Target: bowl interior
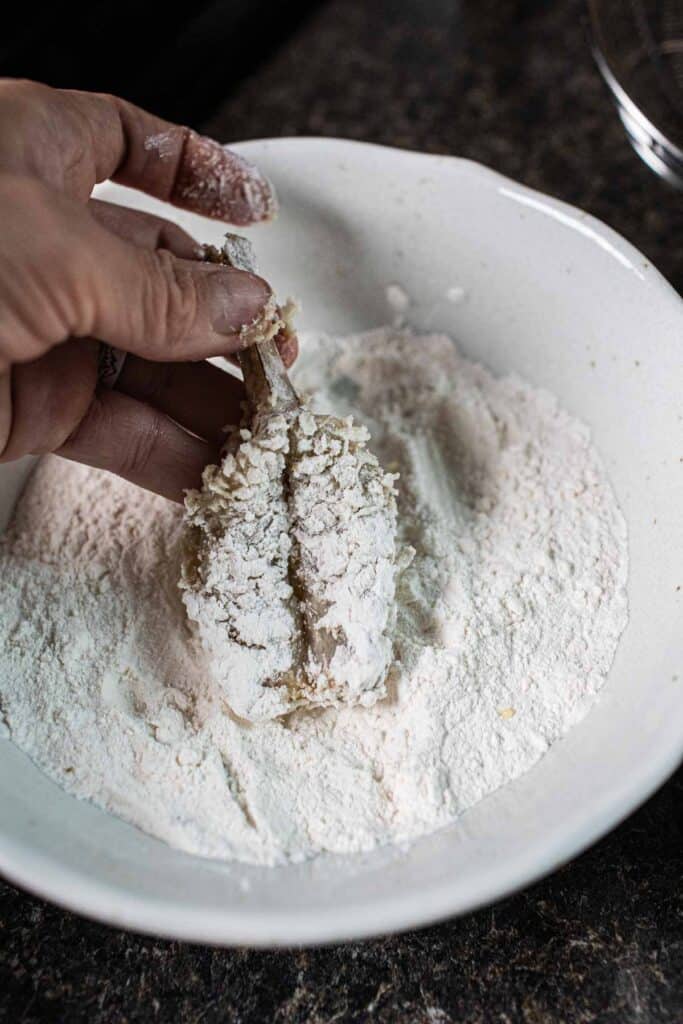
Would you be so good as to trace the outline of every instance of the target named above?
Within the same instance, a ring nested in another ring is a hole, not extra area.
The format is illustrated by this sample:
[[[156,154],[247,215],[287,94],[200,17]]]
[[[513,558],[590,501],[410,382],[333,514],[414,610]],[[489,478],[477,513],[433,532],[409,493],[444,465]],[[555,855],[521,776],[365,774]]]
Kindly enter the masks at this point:
[[[333,940],[419,924],[490,901],[566,860],[624,816],[674,768],[683,748],[681,524],[683,520],[683,418],[680,398],[683,307],[678,296],[631,246],[590,217],[465,161],[330,140],[301,139],[254,142],[239,147],[277,182],[283,211],[274,225],[251,230],[263,270],[281,295],[291,294],[303,301],[302,326],[342,333],[376,326],[392,318],[385,288],[398,283],[412,299],[407,318],[419,328],[447,331],[470,354],[500,373],[513,370],[557,393],[565,407],[591,425],[628,523],[631,559],[630,618],[603,696],[594,710],[527,775],[482,801],[452,826],[405,849],[391,848],[353,859],[326,857],[305,864],[269,869],[211,862],[179,853],[94,807],[65,795],[10,742],[0,740],[0,871],[28,888],[106,921],[176,937],[212,942],[267,944]],[[99,196],[170,216],[201,240],[218,242],[224,228],[110,184],[99,187]],[[31,461],[0,467],[0,529],[6,520]],[[464,289],[462,302],[447,298],[453,287]]]

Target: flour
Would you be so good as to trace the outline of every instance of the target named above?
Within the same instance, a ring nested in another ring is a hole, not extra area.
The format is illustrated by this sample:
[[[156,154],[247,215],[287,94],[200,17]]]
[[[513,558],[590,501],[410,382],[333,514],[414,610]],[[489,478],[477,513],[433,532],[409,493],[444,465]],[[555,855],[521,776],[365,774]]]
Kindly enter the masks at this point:
[[[393,315],[391,320],[396,326],[400,326],[404,323],[406,314],[410,306],[410,298],[403,288],[399,285],[395,284],[386,285],[385,291],[385,295],[389,308]]]
[[[396,542],[395,475],[385,474],[367,447],[368,431],[348,418],[315,415],[305,406],[287,413],[259,411],[251,430],[239,430],[220,464],[204,469],[202,490],[187,493],[185,514],[191,528],[181,579],[185,606],[210,657],[214,679],[219,682],[233,711],[251,722],[273,718],[303,706],[371,705],[386,695],[385,681],[392,661],[396,579],[411,550],[399,551]]]
[[[258,168],[239,154],[209,138],[190,131],[187,136],[173,196],[175,201],[191,205],[193,210],[236,225],[245,225],[275,218],[278,211],[278,202],[274,187]],[[164,159],[157,142],[156,149],[160,158]]]
[[[177,153],[178,147],[174,133],[170,131],[166,131],[146,137],[143,144],[144,151],[155,153],[161,161],[171,160]]]
[[[90,799],[178,848],[205,855],[268,864],[329,852],[353,853],[404,842],[447,824],[482,797],[531,768],[549,747],[587,713],[606,677],[626,618],[626,528],[587,429],[559,408],[555,398],[513,376],[498,379],[462,357],[447,339],[388,328],[345,340],[305,336],[295,381],[300,391],[314,390],[313,409],[366,423],[382,466],[398,473],[399,539],[417,552],[398,582],[396,623],[392,626],[395,666],[386,682],[387,696],[372,706],[296,710],[284,718],[248,724],[234,714],[187,619],[177,584],[183,544],[182,510],[113,477],[51,457],[40,462],[0,550],[0,713],[14,741],[67,790]]]
[[[254,436],[246,428],[240,432],[240,445],[235,452],[226,454],[221,465],[210,465],[204,470],[202,491],[190,491],[185,502],[191,531],[181,570],[182,597],[190,619],[197,623],[199,638],[213,663],[212,674],[223,688],[232,710],[245,719],[271,718],[288,710],[287,678],[299,657],[297,606],[288,573],[292,544],[289,528],[289,513],[282,483],[289,446],[288,425],[284,416],[267,416]],[[264,684],[282,681],[282,686]]]
[[[449,302],[456,305],[461,304],[466,299],[467,295],[466,290],[460,286],[450,286],[446,292],[446,297]]]

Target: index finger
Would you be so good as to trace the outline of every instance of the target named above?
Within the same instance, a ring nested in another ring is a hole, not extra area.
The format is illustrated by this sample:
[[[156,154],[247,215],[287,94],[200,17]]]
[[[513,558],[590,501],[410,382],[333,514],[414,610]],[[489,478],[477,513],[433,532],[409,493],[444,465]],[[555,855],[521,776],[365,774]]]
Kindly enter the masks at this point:
[[[273,218],[278,208],[273,186],[254,165],[214,140],[164,120],[114,96],[50,88],[36,83],[4,79],[0,83],[0,123],[12,125],[11,133],[0,139],[0,168],[13,173],[29,174],[77,199],[87,199],[95,183],[108,178],[203,215],[242,226]]]

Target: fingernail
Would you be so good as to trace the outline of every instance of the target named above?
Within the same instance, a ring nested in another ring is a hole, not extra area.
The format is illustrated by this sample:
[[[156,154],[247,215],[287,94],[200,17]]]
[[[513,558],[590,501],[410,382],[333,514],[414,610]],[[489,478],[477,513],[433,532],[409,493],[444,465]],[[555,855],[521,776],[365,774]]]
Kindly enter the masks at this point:
[[[258,168],[242,157],[210,138],[191,132],[187,137],[172,199],[176,203],[208,216],[226,221],[238,226],[244,226],[273,218],[277,211],[277,199],[273,186]]]
[[[220,334],[232,334],[239,333],[242,327],[250,325],[262,315],[272,293],[267,283],[256,275],[232,269],[212,267],[206,282],[208,305],[208,313],[214,330]]]

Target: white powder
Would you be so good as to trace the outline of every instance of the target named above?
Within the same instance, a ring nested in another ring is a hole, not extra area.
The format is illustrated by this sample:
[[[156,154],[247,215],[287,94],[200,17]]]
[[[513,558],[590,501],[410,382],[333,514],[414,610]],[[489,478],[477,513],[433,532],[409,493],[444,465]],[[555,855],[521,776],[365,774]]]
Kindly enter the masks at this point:
[[[189,204],[194,210],[231,223],[243,225],[274,218],[278,211],[278,201],[273,185],[257,167],[235,152],[210,138],[190,132],[186,139],[181,168],[175,187],[174,198],[184,204]]]
[[[465,299],[467,294],[465,289],[460,286],[450,286],[446,292],[446,297],[448,301],[456,305],[462,303]]]
[[[388,284],[385,289],[385,296],[390,309],[393,314],[392,320],[396,325],[401,325],[410,306],[410,298],[403,288],[397,284]]]
[[[181,580],[184,604],[210,657],[213,677],[221,685],[232,710],[247,720],[260,721],[279,716],[302,706],[370,705],[387,695],[385,682],[392,659],[396,577],[409,560],[396,546],[395,475],[385,473],[367,447],[368,431],[351,420],[314,414],[306,407],[285,413],[261,410],[250,430],[242,429],[232,438],[221,464],[204,469],[202,490],[187,493],[185,515],[191,527]]]
[[[146,137],[143,146],[145,151],[154,153],[163,161],[171,159],[177,154],[178,150],[177,134],[170,131],[166,131]]]
[[[268,864],[329,851],[350,853],[410,839],[446,824],[482,797],[532,767],[550,746],[587,712],[606,677],[626,618],[626,528],[586,428],[560,409],[554,398],[514,377],[497,378],[459,355],[448,339],[387,328],[347,340],[303,338],[303,358],[295,376],[299,389],[318,389],[313,407],[368,423],[381,464],[400,473],[398,501],[401,537],[417,554],[399,581],[394,668],[387,683],[388,696],[373,706],[295,711],[282,719],[247,724],[231,712],[187,623],[177,583],[182,535],[182,510],[105,474],[49,457],[41,463],[20,503],[14,525],[0,548],[0,714],[16,743],[68,790],[94,801],[174,845],[196,853]]]

